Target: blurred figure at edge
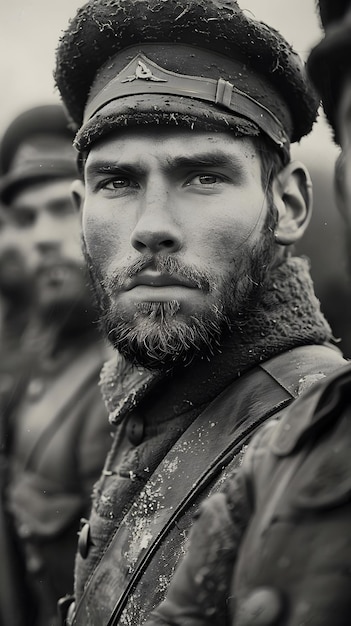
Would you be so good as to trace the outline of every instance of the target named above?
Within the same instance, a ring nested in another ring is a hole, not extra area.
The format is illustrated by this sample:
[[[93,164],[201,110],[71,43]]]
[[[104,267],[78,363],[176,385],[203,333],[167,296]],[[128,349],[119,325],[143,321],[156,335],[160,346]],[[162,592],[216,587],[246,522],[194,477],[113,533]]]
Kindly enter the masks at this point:
[[[25,334],[23,352],[30,360],[30,371],[25,390],[10,417],[9,479],[6,491],[6,510],[11,517],[25,566],[29,602],[17,623],[51,626],[57,623],[57,599],[72,590],[74,559],[80,518],[88,513],[93,484],[100,473],[110,442],[109,426],[97,383],[102,364],[106,357],[106,350],[95,325],[95,310],[88,285],[80,243],[80,223],[70,198],[70,185],[77,175],[71,132],[62,108],[58,105],[45,105],[26,111],[12,122],[1,141],[1,156],[3,175],[0,188],[0,197],[7,218],[20,239],[26,239],[28,269],[33,282],[33,307]],[[4,624],[10,624],[9,617],[4,615]]]

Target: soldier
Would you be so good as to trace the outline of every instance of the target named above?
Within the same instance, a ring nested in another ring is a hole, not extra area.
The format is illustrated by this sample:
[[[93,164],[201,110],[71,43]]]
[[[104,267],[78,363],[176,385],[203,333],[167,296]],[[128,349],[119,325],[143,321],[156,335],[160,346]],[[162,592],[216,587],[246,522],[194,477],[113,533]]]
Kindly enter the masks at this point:
[[[4,210],[0,209],[0,216],[0,552],[2,556],[0,570],[0,625],[5,626],[11,615],[11,623],[15,626],[21,623],[21,613],[18,603],[18,568],[19,553],[16,549],[10,522],[2,506],[7,479],[9,443],[9,419],[23,388],[29,366],[22,352],[23,338],[29,317],[33,290],[27,264],[27,243],[24,237],[20,237],[16,229],[10,222]],[[12,586],[15,578],[17,583],[17,590]]]
[[[21,349],[23,336],[28,320],[33,290],[27,264],[27,243],[24,237],[19,236],[17,229],[11,224],[4,210],[0,208],[0,353],[1,357],[0,364],[0,407],[1,433],[5,434],[6,428],[4,423],[18,394],[18,387],[21,383],[21,377],[19,373],[22,369]],[[4,451],[6,444],[4,437],[0,435],[0,450]]]
[[[2,351],[7,348],[7,344],[14,344],[14,348],[18,348],[28,317],[28,308],[30,303],[32,291],[30,278],[27,267],[26,241],[18,237],[18,233],[8,219],[4,210],[0,207],[0,350]]]
[[[257,434],[246,452],[243,463],[235,478],[227,483],[225,493],[213,495],[202,509],[192,534],[188,553],[175,575],[166,600],[148,621],[148,626],[212,626],[226,623],[239,626],[349,626],[351,613],[350,580],[351,543],[350,538],[351,508],[350,504],[351,472],[350,454],[351,438],[350,418],[351,368],[347,366],[315,385],[292,405],[280,422],[272,421]],[[308,61],[309,71],[321,95],[326,114],[342,152],[337,162],[336,177],[337,200],[345,220],[348,254],[350,258],[351,174],[351,56],[351,0],[320,0],[319,5],[325,37],[312,51]]]
[[[77,174],[75,153],[72,147],[72,134],[62,107],[58,105],[43,105],[25,112],[15,119],[4,134],[1,151],[4,175],[1,181],[0,195],[7,216],[20,238],[25,237],[29,251],[28,263],[33,285],[33,310],[25,335],[24,354],[30,357],[30,370],[25,392],[12,415],[10,426],[9,479],[6,491],[6,505],[23,549],[29,590],[35,600],[36,608],[34,617],[24,601],[23,624],[52,626],[58,622],[57,601],[62,595],[72,591],[74,561],[80,518],[89,514],[91,489],[100,472],[111,441],[109,424],[98,386],[99,372],[108,352],[94,324],[96,318],[80,243],[80,223],[70,197],[70,187]],[[14,617],[4,617],[4,624],[15,624]],[[0,585],[5,584],[8,572],[2,571]]]
[[[314,296],[307,263],[291,255],[290,246],[301,237],[307,225],[311,206],[311,191],[308,173],[302,164],[290,162],[289,144],[310,132],[318,106],[298,56],[276,31],[244,14],[235,1],[190,0],[186,5],[166,0],[94,0],[82,6],[64,34],[58,48],[56,80],[67,109],[79,129],[75,140],[84,179],[73,184],[75,202],[82,208],[83,232],[87,259],[100,308],[103,328],[117,352],[102,372],[102,391],[117,433],[96,490],[91,515],[80,534],[75,577],[76,603],[69,607],[69,623],[82,625],[143,624],[151,611],[163,597],[183,550],[198,502],[220,486],[241,461],[243,445],[262,422],[283,410],[301,390],[344,363],[339,353],[328,345],[331,335]]]

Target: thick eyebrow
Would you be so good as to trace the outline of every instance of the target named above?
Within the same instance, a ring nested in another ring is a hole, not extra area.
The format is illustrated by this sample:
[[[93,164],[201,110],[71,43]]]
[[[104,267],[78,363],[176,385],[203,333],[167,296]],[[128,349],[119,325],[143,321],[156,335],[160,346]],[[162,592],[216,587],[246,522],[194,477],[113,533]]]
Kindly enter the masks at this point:
[[[196,169],[200,167],[211,168],[215,167],[224,168],[228,168],[238,174],[243,174],[244,170],[242,162],[239,157],[225,153],[221,151],[210,152],[204,152],[187,156],[183,156],[166,158],[162,167],[167,170],[178,169]]]
[[[73,209],[75,207],[74,206],[70,196],[66,195],[49,201],[48,200],[47,206],[49,210],[53,210],[57,211],[71,205]]]
[[[74,209],[74,206],[71,199],[69,195],[65,195],[48,201],[46,205],[48,210],[54,211],[58,211],[67,208],[70,204]],[[38,207],[34,202],[28,203],[22,202],[17,204],[15,202],[12,207],[12,211],[18,211],[16,212],[27,211],[36,211]]]
[[[130,174],[145,173],[144,169],[139,165],[134,165],[126,163],[118,162],[112,162],[109,160],[99,160],[91,162],[87,165],[86,170],[86,175],[91,176],[102,175],[121,174],[122,172],[126,174]]]
[[[187,156],[165,157],[161,165],[162,171],[167,174],[171,173],[175,170],[189,170],[203,168],[224,168],[228,169],[238,178],[244,177],[244,166],[240,157],[220,151],[210,152],[203,152]],[[140,163],[134,164],[126,162],[113,162],[109,160],[97,160],[87,164],[86,173],[87,176],[95,176],[103,174],[119,174],[123,173],[133,175],[145,175],[147,172],[147,167],[144,168]]]

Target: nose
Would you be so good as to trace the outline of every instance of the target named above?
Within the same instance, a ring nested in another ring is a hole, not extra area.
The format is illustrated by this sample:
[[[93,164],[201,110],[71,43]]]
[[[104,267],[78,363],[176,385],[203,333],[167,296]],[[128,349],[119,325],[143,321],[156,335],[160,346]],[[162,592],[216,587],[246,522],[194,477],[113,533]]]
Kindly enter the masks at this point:
[[[42,255],[48,255],[57,252],[60,247],[60,235],[57,223],[51,216],[43,212],[37,220],[33,236],[35,249]]]
[[[137,222],[131,237],[132,246],[139,252],[150,252],[154,254],[162,252],[168,253],[173,253],[179,250],[182,244],[182,238],[179,225],[174,219],[174,208],[171,204],[169,192],[160,185],[154,190],[150,189],[146,191],[142,200]]]

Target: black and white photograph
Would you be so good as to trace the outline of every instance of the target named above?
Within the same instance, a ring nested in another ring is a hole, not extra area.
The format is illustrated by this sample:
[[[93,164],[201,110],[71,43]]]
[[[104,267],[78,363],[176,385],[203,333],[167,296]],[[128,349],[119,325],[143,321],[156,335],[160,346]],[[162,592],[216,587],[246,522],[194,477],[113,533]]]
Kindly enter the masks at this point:
[[[351,626],[351,0],[13,0],[0,3],[0,309],[0,626]]]

